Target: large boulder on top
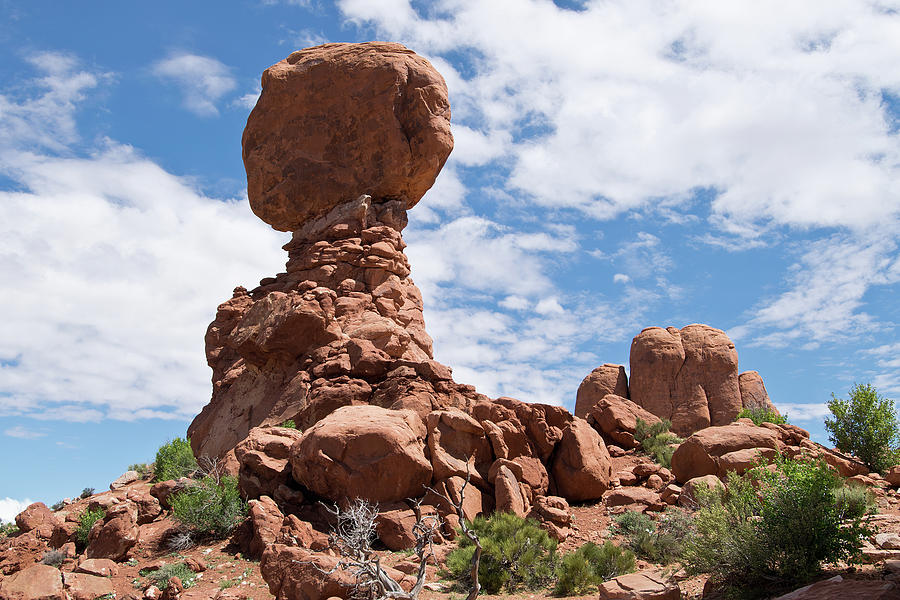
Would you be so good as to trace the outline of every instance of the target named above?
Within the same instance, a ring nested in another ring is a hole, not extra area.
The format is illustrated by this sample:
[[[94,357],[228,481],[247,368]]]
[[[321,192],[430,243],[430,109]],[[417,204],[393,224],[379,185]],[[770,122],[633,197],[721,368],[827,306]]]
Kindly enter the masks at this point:
[[[425,455],[426,428],[423,422],[414,412],[407,410],[391,410],[369,405],[341,407],[306,431],[298,442],[292,447],[290,461],[294,479],[317,494],[333,501],[360,498],[375,502],[390,502],[423,495],[432,478],[432,465]]]
[[[764,455],[769,455],[779,448],[780,437],[774,430],[745,423],[733,423],[727,426],[711,427],[696,432],[679,445],[672,456],[671,469],[677,481],[684,483],[693,478],[708,475],[725,476],[728,470],[733,470],[738,462],[744,464],[758,452]],[[739,452],[750,449],[749,453]]]
[[[48,507],[43,502],[37,502],[30,505],[15,517],[15,521],[18,528],[22,533],[26,532],[33,531],[37,537],[47,540],[49,540],[53,534],[54,529],[59,525],[60,521]]]
[[[557,446],[551,470],[556,486],[557,493],[569,501],[579,502],[599,499],[608,488],[612,472],[612,462],[602,438],[587,422],[581,419],[576,419],[566,425],[562,432],[562,436]]]
[[[583,418],[587,416],[595,404],[609,394],[613,394],[628,399],[628,381],[624,366],[611,364],[605,364],[596,368],[584,378],[577,391],[574,415]]]
[[[639,418],[649,425],[657,423],[660,419],[637,404],[623,397],[613,394],[609,394],[593,406],[586,416],[586,420],[598,430],[605,438],[625,448],[635,448],[639,445],[634,436]]]
[[[267,69],[262,75],[262,93],[249,118],[242,140],[250,203],[255,214],[278,230],[293,231],[309,219],[322,216],[336,205],[365,193],[377,198],[402,199],[407,209],[415,205],[434,182],[454,144],[450,130],[450,109],[445,81],[428,61],[397,43],[370,42],[357,44],[335,43],[300,50]]]
[[[738,357],[733,343],[723,331],[701,324],[692,324],[681,329],[652,327],[645,329],[633,339],[630,356],[631,376],[629,384],[630,399],[660,418],[671,420],[672,431],[680,435],[688,435],[706,427],[724,425],[733,421],[743,407],[738,378]]]

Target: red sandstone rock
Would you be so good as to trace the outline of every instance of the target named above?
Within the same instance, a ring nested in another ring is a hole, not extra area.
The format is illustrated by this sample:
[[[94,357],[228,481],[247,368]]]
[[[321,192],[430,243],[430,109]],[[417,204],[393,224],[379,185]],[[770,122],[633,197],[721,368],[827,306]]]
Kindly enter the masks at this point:
[[[108,577],[117,575],[118,571],[118,567],[114,561],[107,559],[85,559],[78,564],[75,570],[77,572],[100,577]]]
[[[41,564],[37,564],[13,574],[0,582],[0,600],[67,600],[64,592],[61,574],[59,570],[51,566]]]
[[[774,600],[846,600],[850,599],[883,600],[900,600],[900,589],[895,582],[886,581],[845,580],[840,575],[830,579],[812,584],[778,597]]]
[[[779,438],[771,429],[737,423],[725,426],[706,428],[695,433],[686,439],[675,451],[672,457],[672,473],[679,482],[684,482],[695,477],[712,474],[724,477],[728,469],[729,459],[720,462],[720,457],[729,453],[746,449],[779,449]]]
[[[752,409],[757,409],[761,408],[777,414],[780,414],[770,399],[762,379],[757,371],[747,371],[739,374],[738,379],[742,405],[743,408]]]
[[[660,495],[651,490],[643,487],[621,487],[608,492],[604,499],[606,506],[610,507],[637,504],[642,504],[647,506],[654,505],[660,502]]]
[[[137,543],[139,530],[136,523],[137,511],[131,507],[123,505],[112,509],[106,515],[102,521],[98,521],[90,531],[86,554],[87,558],[107,558],[114,561],[122,561],[126,556],[128,551]]]
[[[604,583],[599,586],[599,600],[677,600],[681,599],[681,592],[677,584],[668,580],[660,571],[642,571],[620,576]]]
[[[258,499],[253,499],[248,502],[249,516],[253,533],[249,548],[251,557],[261,557],[266,547],[274,543],[278,537],[285,517],[273,500],[267,496],[263,496]]]
[[[640,419],[651,425],[660,421],[659,417],[645,410],[637,404],[619,395],[609,394],[596,402],[588,412],[586,419],[607,439],[626,448],[635,448],[639,446],[634,437],[637,420]]]
[[[240,466],[239,473],[239,485],[242,495],[248,499],[258,498],[264,495],[274,497],[279,486],[288,484],[290,480],[290,471],[289,458],[292,445],[302,437],[302,433],[295,429],[280,427],[254,428],[250,430],[248,437],[241,441],[235,449],[235,456]]]
[[[694,509],[698,507],[697,496],[697,489],[702,487],[711,490],[718,488],[724,489],[724,485],[721,479],[714,475],[703,475],[691,479],[685,482],[678,497],[678,504],[683,507]]]
[[[441,480],[454,476],[466,477],[468,471],[472,482],[479,485],[484,485],[493,459],[491,444],[485,434],[484,429],[474,418],[459,410],[434,411],[428,415],[426,421],[428,432],[428,446],[435,479]]]
[[[523,494],[518,481],[515,476],[509,468],[505,466],[500,466],[497,475],[494,480],[495,492],[495,509],[499,512],[510,512],[520,517],[524,518],[527,514],[530,507],[527,499]]]
[[[127,501],[133,503],[137,509],[137,516],[136,521],[139,526],[153,521],[161,514],[162,510],[159,500],[144,489],[134,489],[128,491],[126,497]]]
[[[187,478],[182,478],[178,480],[169,480],[157,483],[152,486],[149,491],[150,495],[154,497],[159,501],[161,508],[168,510],[171,506],[168,501],[171,495],[184,489],[191,481]]]
[[[612,469],[611,460],[601,437],[587,422],[581,419],[575,419],[564,428],[556,453],[551,471],[559,494],[570,501],[583,501],[599,499],[608,488]]]
[[[628,398],[628,381],[624,366],[620,365],[606,364],[594,369],[582,382],[577,391],[574,415],[585,419],[596,403],[610,393],[623,398]]]
[[[738,358],[734,345],[724,332],[705,325],[693,324],[680,329],[652,327],[643,330],[632,342],[630,359],[631,377],[629,384],[630,398],[648,411],[672,422],[672,430],[680,435],[688,435],[705,427],[723,425],[732,422],[742,407],[737,368]]]
[[[40,538],[49,540],[53,534],[54,530],[59,524],[59,520],[45,504],[40,502],[37,502],[30,505],[15,517],[16,524],[20,531],[25,532],[33,531]]]
[[[76,572],[77,573],[63,573],[63,580],[64,586],[71,600],[94,600],[105,597],[110,597],[115,592],[112,581],[109,578]]]
[[[293,446],[290,460],[294,479],[316,493],[333,501],[359,497],[375,502],[390,502],[423,495],[425,486],[431,483],[432,468],[424,453],[426,429],[420,418],[412,411],[393,411],[373,406],[352,406],[339,409],[305,432],[300,440]]]
[[[366,193],[375,197],[401,199],[407,209],[415,205],[432,184],[454,145],[449,127],[450,111],[446,86],[442,77],[425,59],[396,43],[372,42],[360,44],[327,44],[295,52],[263,73],[261,95],[248,120],[242,141],[251,207],[258,216],[278,230],[293,231],[309,219],[325,214],[336,204]]]

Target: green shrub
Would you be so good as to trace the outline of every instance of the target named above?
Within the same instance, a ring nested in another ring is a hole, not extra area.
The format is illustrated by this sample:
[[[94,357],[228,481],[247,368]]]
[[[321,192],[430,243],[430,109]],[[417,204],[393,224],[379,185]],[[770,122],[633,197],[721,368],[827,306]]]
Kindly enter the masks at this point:
[[[557,569],[557,583],[553,593],[564,596],[575,595],[583,595],[593,590],[602,582],[622,574],[633,571],[635,567],[635,554],[629,550],[624,550],[608,540],[601,547],[589,542],[584,544],[574,552],[563,556]]]
[[[94,494],[95,490],[95,488],[85,487],[82,491],[79,497],[81,499],[85,499]]]
[[[0,522],[0,537],[12,537],[18,534],[19,532],[17,525],[13,522],[4,523]]]
[[[196,574],[183,562],[162,565],[159,569],[152,571],[141,570],[140,574],[150,580],[150,582],[161,590],[166,590],[169,585],[169,580],[173,577],[179,577],[185,589],[194,585],[196,578]]]
[[[98,508],[97,510],[86,509],[79,515],[79,525],[75,532],[76,546],[79,552],[86,548],[88,541],[90,531],[96,522],[103,519],[106,515],[103,509]]]
[[[746,593],[762,595],[773,591],[765,585],[772,581],[787,587],[806,582],[820,570],[822,564],[856,558],[864,539],[872,533],[861,520],[861,515],[844,518],[851,514],[840,508],[836,495],[842,484],[840,479],[825,463],[800,459],[792,460],[777,456],[772,469],[760,464],[742,476],[730,475],[725,493],[708,492],[700,496],[701,508],[694,517],[695,532],[688,540],[683,559],[690,573],[709,573],[712,582],[730,587],[743,587]]]
[[[297,429],[295,422],[293,419],[289,419],[284,421],[284,422],[280,424],[280,427],[295,429]]]
[[[165,481],[190,476],[197,470],[198,465],[188,440],[176,438],[158,448],[154,465],[154,481]]]
[[[765,407],[757,407],[755,408],[744,408],[737,415],[736,419],[745,418],[749,418],[758,426],[765,422],[776,424],[788,424],[787,414],[782,415],[774,411],[770,411]]]
[[[860,518],[868,514],[874,514],[877,510],[874,495],[866,486],[852,483],[850,483],[835,490],[835,503],[840,518],[845,519],[853,519]]]
[[[150,471],[150,466],[145,463],[137,463],[129,465],[128,470],[137,472],[142,479],[148,475]]]
[[[680,558],[686,539],[690,536],[692,529],[692,517],[685,510],[669,509],[656,523],[645,514],[634,511],[628,511],[614,518],[613,532],[624,536],[628,547],[641,557],[652,562],[667,564]]]
[[[900,426],[896,417],[894,401],[879,395],[874,387],[869,384],[856,384],[851,388],[849,400],[838,399],[832,393],[832,400],[828,402],[828,407],[834,417],[825,419],[825,426],[829,433],[829,439],[841,451],[855,455],[873,471],[883,473],[898,462],[898,445],[900,445]]]
[[[57,502],[50,506],[50,509],[55,512],[62,510],[65,506],[66,505],[64,500],[61,500]]]
[[[556,543],[537,522],[531,519],[523,519],[510,513],[495,513],[488,518],[477,516],[469,526],[476,533],[483,548],[478,572],[480,584],[486,593],[495,594],[503,590],[514,592],[520,588],[537,589],[547,584],[553,577],[556,566]],[[458,581],[461,587],[468,589],[471,559],[475,549],[473,543],[465,536],[459,534],[460,545],[448,555],[446,562],[450,575]]]
[[[244,520],[247,514],[247,505],[239,495],[236,476],[223,476],[220,481],[208,476],[174,495],[170,501],[175,519],[197,538],[208,537],[219,539],[226,537]]]
[[[667,468],[671,467],[671,458],[675,449],[674,445],[680,444],[683,439],[670,432],[671,422],[667,420],[662,420],[651,425],[639,418],[636,423],[635,440],[641,445],[641,449],[650,456],[659,464]]]

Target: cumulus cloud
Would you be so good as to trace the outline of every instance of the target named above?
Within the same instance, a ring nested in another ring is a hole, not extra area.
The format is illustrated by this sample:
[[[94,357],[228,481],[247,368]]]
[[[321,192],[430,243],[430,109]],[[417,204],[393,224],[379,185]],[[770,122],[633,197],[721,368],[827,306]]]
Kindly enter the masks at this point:
[[[7,497],[0,499],[0,522],[5,523],[14,521],[15,516],[33,502],[29,499],[19,500]]]
[[[787,414],[791,422],[809,422],[820,421],[831,413],[826,403],[777,403],[777,407],[782,414]]]
[[[227,66],[214,58],[188,53],[179,53],[157,62],[153,66],[152,71],[157,77],[171,82],[180,88],[183,97],[182,101],[184,108],[201,117],[214,116],[220,114],[216,104],[224,95],[232,91],[237,85]]]
[[[35,149],[33,134],[11,135],[0,140],[0,173],[15,183],[0,193],[0,278],[15,285],[0,297],[0,311],[9,317],[0,335],[0,414],[82,422],[111,418],[190,418],[209,399],[209,374],[203,360],[202,338],[217,304],[229,297],[234,284],[252,285],[261,276],[276,272],[285,261],[279,248],[284,240],[252,215],[245,198],[216,199],[203,194],[189,181],[169,173],[129,146],[107,139],[86,157],[65,146],[78,132],[51,122],[36,133],[53,141]],[[35,87],[33,97],[0,97],[16,114],[29,115],[30,105],[61,111],[58,122],[73,123],[77,103],[100,79],[100,75],[77,70],[73,60],[53,75],[62,85]],[[44,152],[42,147],[63,147],[63,153]],[[71,90],[70,96],[60,96],[60,86]]]
[[[36,439],[47,436],[46,433],[34,430],[19,425],[7,429],[3,431],[3,434],[10,437],[21,439]]]

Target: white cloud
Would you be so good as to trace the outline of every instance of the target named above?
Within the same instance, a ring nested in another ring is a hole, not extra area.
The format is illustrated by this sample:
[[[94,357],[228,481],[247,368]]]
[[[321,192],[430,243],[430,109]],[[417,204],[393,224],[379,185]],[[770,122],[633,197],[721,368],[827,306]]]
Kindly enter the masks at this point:
[[[29,499],[19,500],[7,497],[0,499],[0,522],[12,522],[16,516],[29,505],[34,501]]]
[[[614,283],[629,283],[632,279],[626,274],[620,273],[616,273],[613,277]]]
[[[186,180],[170,174],[128,146],[108,140],[90,156],[79,156],[67,149],[61,156],[24,149],[33,143],[33,136],[26,134],[0,139],[0,173],[15,181],[15,191],[0,191],[0,279],[16,284],[13,292],[0,295],[0,311],[9,318],[0,332],[0,414],[83,422],[111,418],[190,418],[209,398],[209,373],[203,359],[203,336],[217,304],[229,298],[235,284],[254,285],[259,276],[274,273],[283,265],[283,235],[272,231],[252,214],[245,199],[219,199],[206,196]],[[75,102],[55,102],[56,88],[34,89],[34,96],[14,101],[3,95],[6,106],[56,106],[64,123],[74,119]],[[78,134],[63,130],[48,147],[63,145]],[[56,77],[86,82],[89,78],[60,70]],[[52,138],[59,128],[52,124],[40,134]],[[82,97],[90,86],[71,84]]]
[[[253,91],[247,93],[236,98],[232,103],[232,105],[242,108],[250,109],[254,108],[260,96],[262,90],[261,85],[257,83]]]
[[[791,422],[819,422],[831,413],[826,403],[782,403],[778,402],[777,407],[782,414],[786,414]]]
[[[224,95],[236,88],[236,82],[226,65],[213,58],[187,53],[179,53],[154,64],[152,71],[156,76],[174,83],[180,88],[183,95],[183,107],[199,116],[216,116],[219,112],[216,104]]]
[[[46,433],[26,428],[20,425],[3,430],[4,435],[11,437],[22,439],[36,439],[47,436]]]

